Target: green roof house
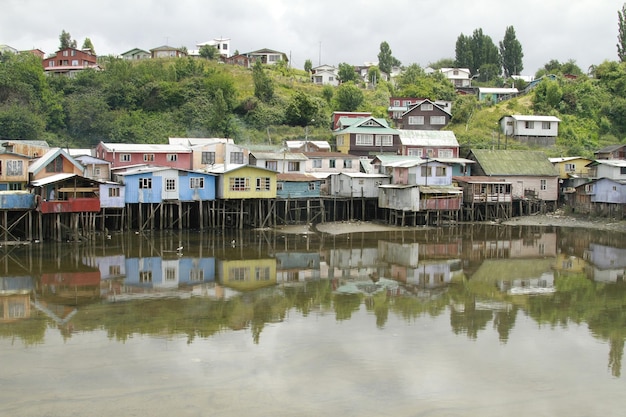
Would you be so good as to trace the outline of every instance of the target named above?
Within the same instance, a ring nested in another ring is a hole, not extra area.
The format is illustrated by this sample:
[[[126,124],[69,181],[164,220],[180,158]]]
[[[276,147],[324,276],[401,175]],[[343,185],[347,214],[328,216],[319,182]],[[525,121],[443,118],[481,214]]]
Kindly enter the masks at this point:
[[[558,201],[558,187],[559,173],[544,153],[540,151],[502,150],[476,149],[471,151],[467,158],[477,163],[472,169],[472,175],[491,177],[512,183],[512,199],[536,199],[551,202]]]

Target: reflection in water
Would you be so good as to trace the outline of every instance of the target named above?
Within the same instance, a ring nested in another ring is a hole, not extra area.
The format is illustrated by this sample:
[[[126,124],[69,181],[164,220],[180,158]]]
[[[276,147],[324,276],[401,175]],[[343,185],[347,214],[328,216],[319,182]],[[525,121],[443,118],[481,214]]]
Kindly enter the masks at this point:
[[[375,318],[375,326],[383,330],[392,314],[410,322],[420,317],[449,315],[450,331],[476,341],[490,325],[496,330],[500,344],[510,343],[520,313],[529,316],[539,325],[560,326],[585,323],[594,337],[607,342],[610,348],[608,364],[613,376],[620,377],[626,330],[626,287],[624,283],[626,241],[624,237],[569,229],[476,225],[431,231],[415,230],[330,236],[314,234],[291,234],[257,231],[233,234],[174,232],[144,235],[120,234],[106,240],[79,245],[45,244],[3,248],[0,270],[0,337],[21,339],[25,345],[45,343],[46,327],[55,326],[66,340],[76,333],[104,329],[112,340],[126,341],[134,335],[185,336],[188,343],[232,330],[249,329],[255,343],[260,344],[265,327],[284,321],[292,311],[307,317],[313,313],[334,315],[337,322],[348,321],[363,307]]]

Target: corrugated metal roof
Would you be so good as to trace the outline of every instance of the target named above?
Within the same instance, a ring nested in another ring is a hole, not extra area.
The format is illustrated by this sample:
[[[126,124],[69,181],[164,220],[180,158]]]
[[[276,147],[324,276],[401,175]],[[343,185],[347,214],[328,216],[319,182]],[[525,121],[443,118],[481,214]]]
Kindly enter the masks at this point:
[[[474,157],[487,176],[495,175],[540,176],[559,176],[558,171],[543,152],[539,151],[503,150],[496,150],[476,149],[471,152]]]
[[[551,121],[560,122],[561,120],[554,116],[536,115],[511,115],[510,117],[518,121]]]
[[[138,153],[153,152],[167,152],[190,153],[192,152],[187,146],[176,144],[138,144],[116,143],[103,143],[102,144],[108,151],[113,152]]]
[[[264,160],[277,160],[300,161],[305,161],[308,159],[305,155],[301,153],[289,152],[254,152],[250,154],[257,159]]]
[[[402,129],[398,131],[401,143],[405,146],[445,146],[458,147],[459,145],[454,132],[443,130],[410,130]]]
[[[60,173],[54,175],[37,180],[31,182],[31,186],[38,187],[54,183],[68,179],[77,176],[76,174],[64,173]]]

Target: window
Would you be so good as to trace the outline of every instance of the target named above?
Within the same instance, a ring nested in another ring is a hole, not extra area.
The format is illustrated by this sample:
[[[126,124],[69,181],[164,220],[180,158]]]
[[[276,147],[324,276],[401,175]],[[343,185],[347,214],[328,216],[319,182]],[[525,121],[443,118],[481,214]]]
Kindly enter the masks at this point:
[[[77,60],[72,60],[71,63],[72,66],[79,66],[79,61]]]
[[[322,160],[320,159],[313,159],[312,162],[313,168],[321,168],[322,166]]]
[[[120,275],[121,273],[121,266],[119,265],[109,265],[109,275]]]
[[[248,191],[250,190],[249,179],[250,178],[242,177],[235,177],[229,179],[229,187],[230,191]]]
[[[439,149],[437,153],[438,153],[438,157],[443,158],[452,158],[453,156],[453,150],[451,149]]]
[[[67,56],[69,55],[69,51],[68,50],[65,50],[62,52],[62,56]]]
[[[152,281],[152,271],[140,271],[139,274],[139,281],[142,283],[151,283]]]
[[[172,191],[176,191],[176,179],[172,178],[166,178],[165,181],[165,191],[172,192]]]
[[[433,125],[445,125],[445,116],[431,116],[430,119],[430,124]]]
[[[199,268],[195,268],[190,270],[189,277],[190,281],[195,282],[199,282],[204,280],[204,270]]]
[[[139,181],[139,188],[142,189],[151,189],[152,187],[152,178],[140,178]]]
[[[288,171],[292,172],[296,172],[300,170],[300,162],[296,161],[292,161],[288,163]]]
[[[7,160],[6,163],[6,176],[19,176],[23,175],[23,161],[21,160]]]
[[[311,191],[315,191],[316,189],[316,183],[314,182],[309,182],[308,186],[308,190]]]
[[[408,124],[411,125],[423,125],[424,123],[424,116],[409,116],[408,119]]]
[[[432,174],[432,167],[423,165],[422,167],[421,165],[421,177],[430,177]]]
[[[403,100],[403,106],[407,107],[411,105],[411,101],[409,100]]]
[[[446,176],[446,167],[444,166],[437,166],[436,169],[436,176],[441,177]]]
[[[543,179],[542,179],[540,183],[540,189],[542,190],[546,190],[547,188],[547,180]]]
[[[165,267],[164,280],[167,281],[176,281],[176,268],[172,267],[167,267],[166,269]]]
[[[542,130],[550,130],[551,128],[551,123],[548,121],[543,121],[542,124]]]
[[[60,154],[52,161],[46,166],[46,172],[52,172],[59,173],[63,172],[63,158]]]
[[[23,189],[23,184],[21,183],[20,183],[13,182],[9,183],[8,189],[11,191],[18,191]]]
[[[77,51],[75,50],[71,50],[71,56],[75,56],[77,55]]]
[[[256,267],[255,270],[255,277],[256,281],[269,281],[270,279],[270,268],[268,267]]]
[[[352,160],[348,159],[346,160],[344,160],[344,168],[352,168]]]
[[[120,154],[119,157],[120,162],[130,162],[131,160],[131,155],[129,154]]]
[[[528,129],[534,129],[534,122],[532,121],[526,121],[525,124],[525,128]]]
[[[343,136],[337,136],[336,141],[337,146],[343,146],[344,144]]]
[[[423,103],[422,105],[421,103],[420,109],[423,111],[431,111],[433,110],[433,106],[432,103]]]
[[[144,154],[143,157],[144,162],[153,162],[154,160],[154,154]]]
[[[626,167],[620,167],[620,175],[625,175],[626,173]]]
[[[204,187],[204,178],[202,177],[191,177],[190,180],[190,188],[193,189],[203,189]]]
[[[277,191],[282,191],[283,189],[283,183],[281,182],[277,182]]]
[[[565,171],[568,172],[574,172],[575,170],[575,164],[571,163],[566,163],[565,166]]]
[[[336,160],[334,159],[330,159],[329,162],[329,168],[336,168]]]
[[[178,155],[176,154],[167,154],[166,156],[166,160],[169,162],[176,162],[177,160]]]
[[[201,163],[204,164],[215,164],[215,152],[204,152],[203,150],[201,158]]]
[[[243,152],[231,152],[230,155],[230,163],[239,164],[243,164],[244,162],[243,156]]]
[[[93,175],[99,177],[101,174],[101,169],[98,167],[94,167],[93,171]]]
[[[261,177],[256,179],[256,191],[266,191],[270,190],[270,187],[271,181],[269,177]]]
[[[244,267],[234,267],[229,269],[229,280],[232,281],[248,281],[249,279],[249,269]]]
[[[420,148],[409,148],[407,152],[408,155],[411,156],[422,156],[422,149]]]
[[[119,197],[120,195],[120,188],[118,187],[112,187],[108,189],[108,193],[109,197]]]
[[[376,135],[376,146],[393,146],[393,136],[391,135]]]
[[[265,164],[265,168],[275,171],[278,171],[277,165],[277,161],[266,161]]]
[[[400,100],[394,100],[393,102],[393,106],[395,107],[399,107],[401,102]]]
[[[373,141],[374,139],[372,134],[357,134],[356,137],[355,145],[360,146],[371,146],[373,145]]]

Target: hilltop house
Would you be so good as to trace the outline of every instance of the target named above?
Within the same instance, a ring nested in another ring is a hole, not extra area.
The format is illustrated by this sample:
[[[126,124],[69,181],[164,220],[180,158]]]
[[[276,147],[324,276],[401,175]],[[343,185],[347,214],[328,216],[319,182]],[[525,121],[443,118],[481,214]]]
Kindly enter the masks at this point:
[[[120,55],[123,59],[128,60],[138,60],[147,59],[151,58],[151,53],[142,49],[136,48],[134,48],[121,54]]]
[[[622,160],[626,159],[626,145],[622,144],[614,144],[616,145],[611,145],[594,152],[595,159],[622,159]]]
[[[426,68],[425,71],[428,75],[436,71],[440,72],[447,78],[448,78],[455,88],[462,88],[471,87],[471,82],[472,78],[470,70],[467,68],[440,68],[439,70],[435,70],[431,68]]]
[[[439,130],[446,126],[450,121],[452,117],[451,113],[445,110],[430,100],[424,100],[410,106],[405,113],[401,115],[400,119],[396,120],[397,126],[399,129]]]
[[[51,74],[73,76],[78,72],[87,69],[98,69],[100,68],[97,63],[97,56],[90,50],[81,50],[74,48],[66,48],[57,51],[55,55],[44,59],[42,62],[44,70],[46,74]]]
[[[151,58],[174,58],[183,57],[187,56],[186,52],[180,49],[182,48],[177,48],[166,45],[163,45],[155,48],[150,49]]]
[[[402,120],[402,117],[406,112],[417,104],[425,102],[427,100],[440,108],[450,114],[452,105],[451,101],[435,100],[434,101],[423,98],[405,97],[390,97],[388,111],[389,118],[393,120],[396,125]]]
[[[315,67],[311,69],[311,80],[313,84],[320,85],[325,85],[338,86],[339,84],[338,71],[336,67],[329,65],[320,65],[322,66]]]
[[[494,104],[511,98],[516,96],[519,92],[517,88],[506,88],[484,87],[478,87],[478,100],[481,102],[490,102]]]
[[[266,48],[261,49],[249,52],[242,54],[253,60],[253,61],[260,60],[262,64],[272,65],[282,61],[288,63],[289,59],[285,53]]]
[[[558,125],[561,120],[553,116],[529,115],[508,115],[500,118],[499,122],[503,133],[508,136],[528,145],[548,147],[555,145],[558,134]]]

